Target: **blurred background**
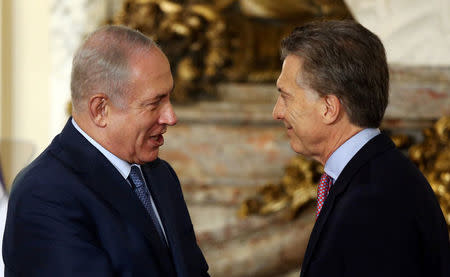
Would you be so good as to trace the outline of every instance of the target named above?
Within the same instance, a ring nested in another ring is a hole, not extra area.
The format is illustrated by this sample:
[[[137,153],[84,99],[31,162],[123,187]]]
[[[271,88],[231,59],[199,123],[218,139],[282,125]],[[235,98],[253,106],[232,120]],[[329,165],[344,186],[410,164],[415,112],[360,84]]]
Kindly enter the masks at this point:
[[[450,0],[183,0],[0,0],[0,45],[0,157],[2,190],[0,210],[3,218],[6,211],[7,193],[15,175],[45,148],[64,125],[70,115],[70,73],[72,56],[86,34],[107,23],[122,24],[138,29],[157,41],[169,58],[176,81],[175,108],[180,123],[169,129],[160,157],[170,161],[180,178],[198,238],[211,269],[211,276],[298,276],[306,244],[314,222],[313,212],[316,182],[321,170],[320,166],[295,155],[290,148],[283,127],[270,117],[277,93],[275,81],[280,71],[279,47],[281,39],[297,26],[312,20],[333,19],[357,20],[380,37],[386,47],[391,73],[391,92],[390,101],[382,127],[421,169],[430,181],[449,223],[450,182],[450,113]]]

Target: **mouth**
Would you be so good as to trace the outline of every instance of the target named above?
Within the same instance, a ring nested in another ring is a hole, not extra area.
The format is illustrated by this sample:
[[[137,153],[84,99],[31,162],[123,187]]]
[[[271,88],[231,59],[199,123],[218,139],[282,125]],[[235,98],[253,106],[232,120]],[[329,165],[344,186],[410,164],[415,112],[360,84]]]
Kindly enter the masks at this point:
[[[164,143],[164,139],[163,135],[166,131],[166,129],[165,129],[161,131],[161,132],[149,137],[149,139],[153,142],[156,147],[162,146]]]
[[[293,130],[292,126],[286,125],[285,124],[287,134],[289,135]]]

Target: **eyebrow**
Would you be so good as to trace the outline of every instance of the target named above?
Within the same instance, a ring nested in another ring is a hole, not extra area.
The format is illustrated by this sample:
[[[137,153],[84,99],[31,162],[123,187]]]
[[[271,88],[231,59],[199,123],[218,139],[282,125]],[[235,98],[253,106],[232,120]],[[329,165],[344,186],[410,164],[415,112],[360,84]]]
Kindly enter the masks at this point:
[[[158,94],[153,97],[152,96],[152,100],[159,100],[167,96],[173,92],[175,87],[175,85],[173,85],[169,92],[165,92]]]
[[[167,96],[169,94],[167,93],[160,93],[162,94],[155,95],[155,96],[151,98],[151,101],[159,100]]]

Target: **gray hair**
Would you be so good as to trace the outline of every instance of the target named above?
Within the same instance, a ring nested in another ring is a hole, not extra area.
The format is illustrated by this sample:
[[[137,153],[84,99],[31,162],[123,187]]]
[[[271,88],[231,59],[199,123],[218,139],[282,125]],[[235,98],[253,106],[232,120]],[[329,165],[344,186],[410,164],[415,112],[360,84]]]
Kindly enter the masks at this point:
[[[134,55],[144,53],[156,45],[150,38],[135,30],[122,26],[105,26],[90,34],[74,55],[72,66],[71,81],[71,95],[74,112],[83,110],[82,104],[82,100],[95,93],[100,92],[104,93],[116,104],[123,107],[125,96],[127,92],[130,70],[129,60]]]

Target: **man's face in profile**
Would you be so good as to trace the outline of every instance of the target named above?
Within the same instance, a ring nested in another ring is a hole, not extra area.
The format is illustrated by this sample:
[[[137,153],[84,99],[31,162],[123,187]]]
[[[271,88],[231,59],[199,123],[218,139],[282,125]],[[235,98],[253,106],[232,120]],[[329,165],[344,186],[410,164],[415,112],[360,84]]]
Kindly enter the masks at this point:
[[[125,104],[122,108],[115,105],[111,105],[109,111],[110,123],[108,130],[109,145],[113,153],[120,158],[130,163],[134,163],[141,164],[155,160],[158,156],[160,146],[164,145],[164,140],[163,135],[166,131],[168,126],[176,125],[177,119],[170,101],[170,95],[174,85],[169,63],[164,54],[158,48],[154,47],[152,49],[139,55],[135,55],[130,61],[130,80],[128,90],[125,94]]]
[[[315,157],[318,153],[317,145],[322,142],[323,126],[320,119],[320,114],[322,106],[322,99],[315,92],[306,90],[300,87],[297,82],[297,79],[301,74],[303,63],[300,57],[293,55],[289,55],[284,59],[282,70],[277,82],[277,86],[279,91],[279,95],[273,111],[273,117],[277,120],[282,120],[287,130],[287,134],[289,138],[292,149],[298,153],[310,157]]]

